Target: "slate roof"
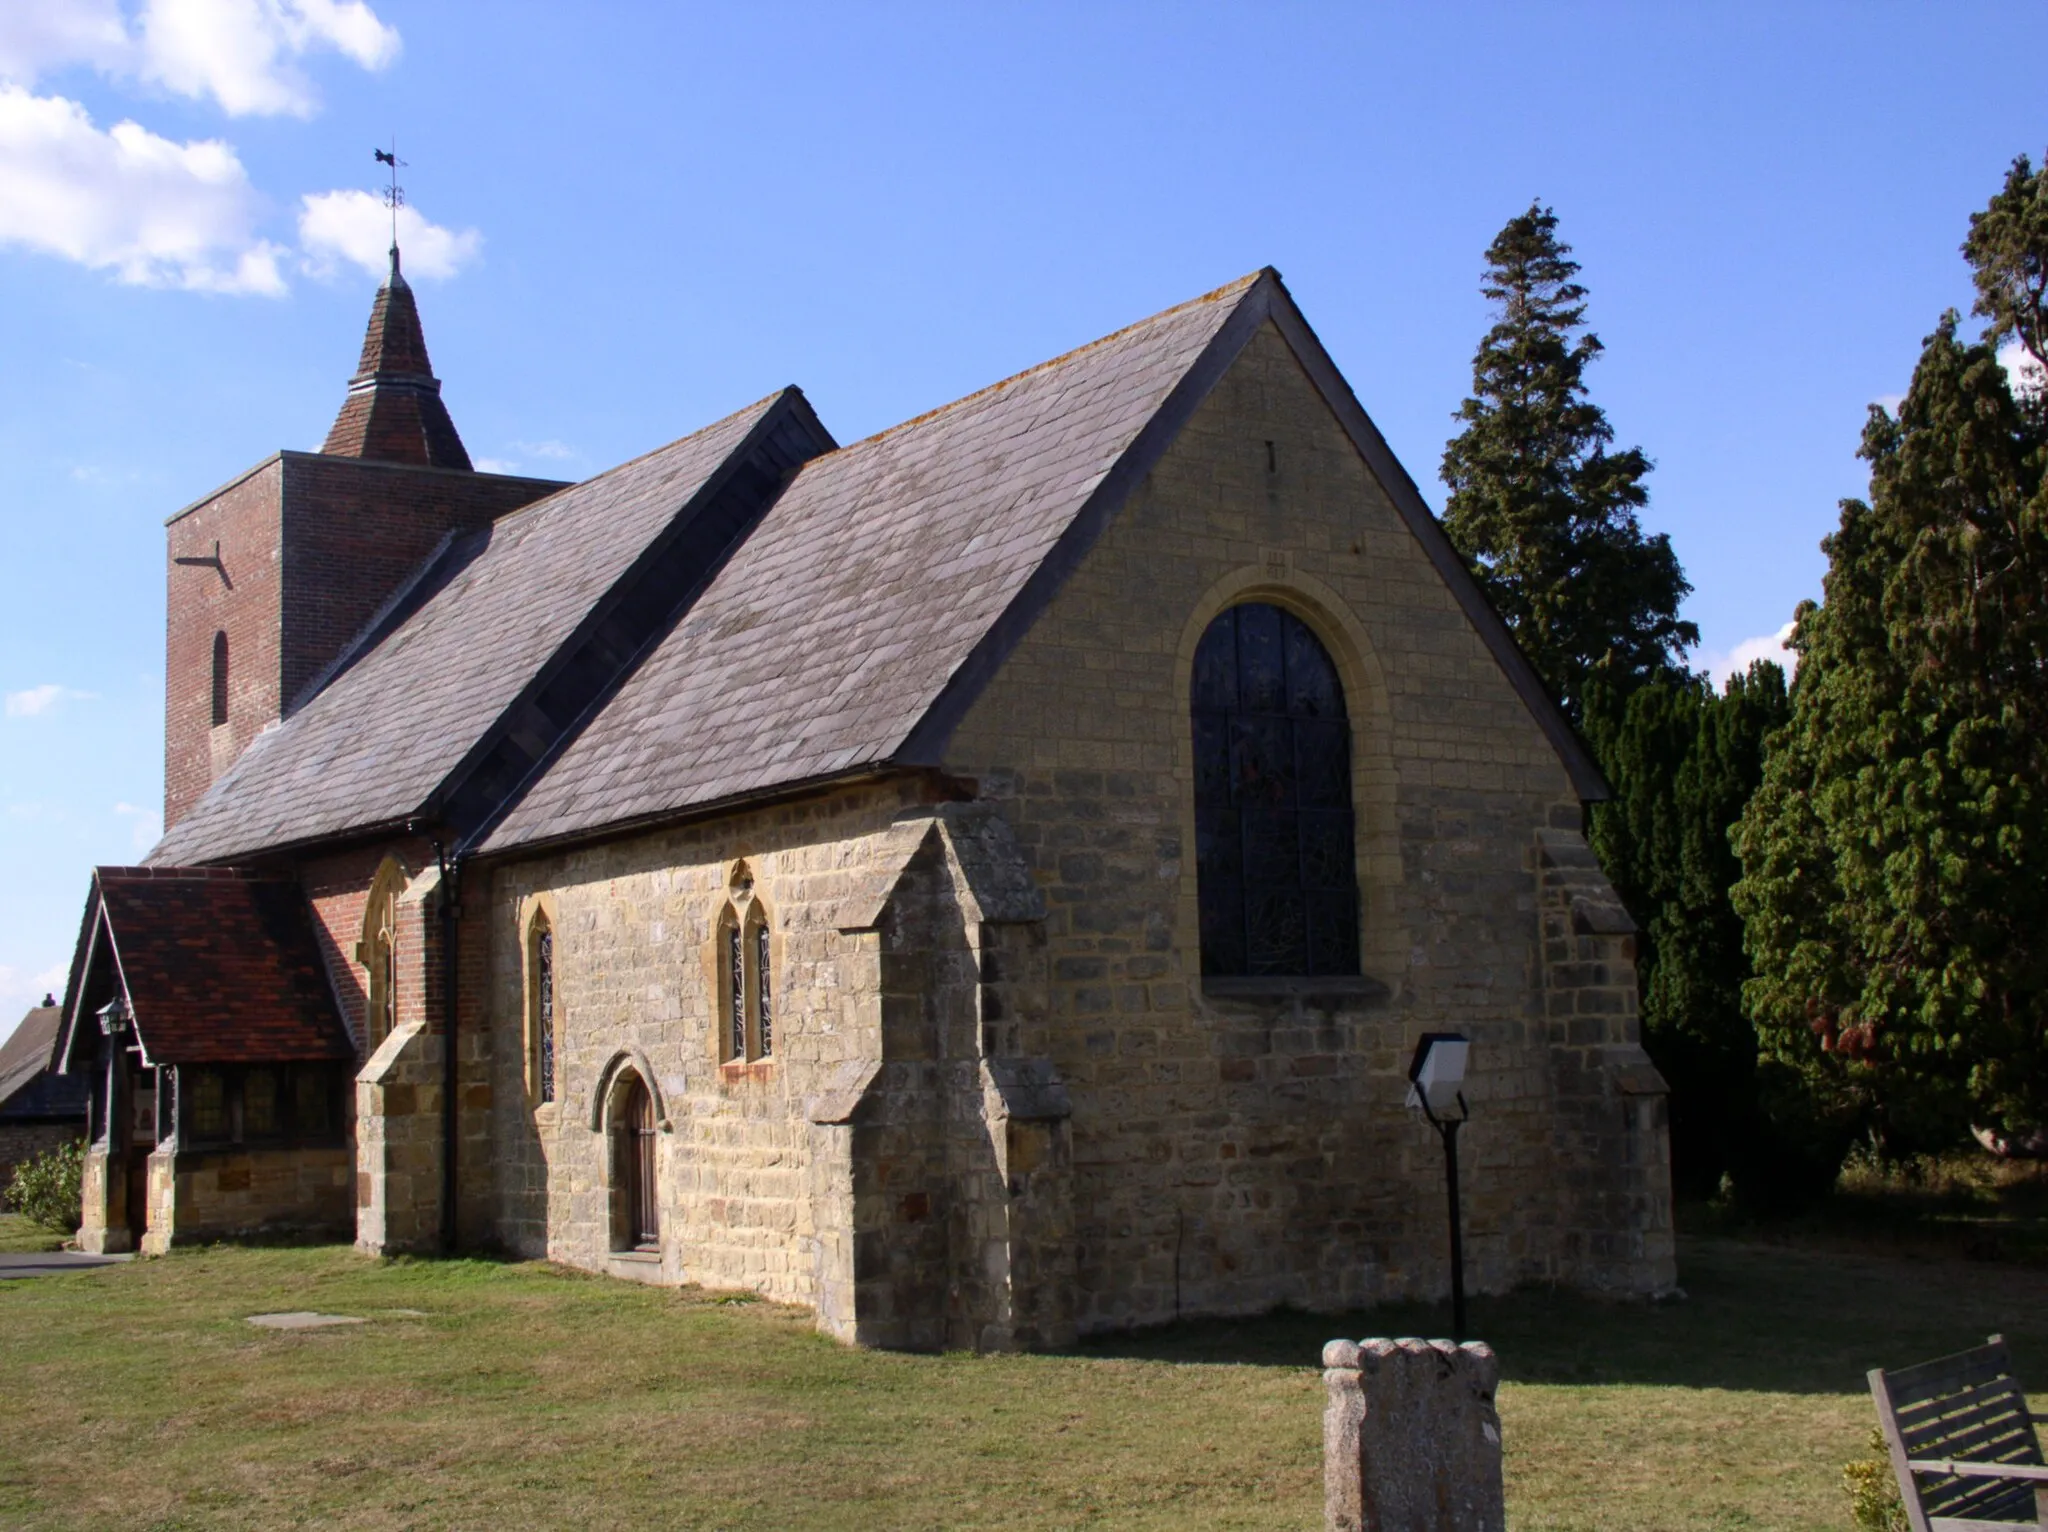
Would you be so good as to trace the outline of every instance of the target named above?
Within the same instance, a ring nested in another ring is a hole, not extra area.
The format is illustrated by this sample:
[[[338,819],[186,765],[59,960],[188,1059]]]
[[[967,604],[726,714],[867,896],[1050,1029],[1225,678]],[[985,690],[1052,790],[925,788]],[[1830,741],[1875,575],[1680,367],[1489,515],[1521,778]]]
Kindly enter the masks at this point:
[[[1599,772],[1272,270],[1262,271],[845,449],[834,446],[793,389],[609,474],[559,493],[447,551],[314,699],[252,746],[151,854],[152,863],[207,862],[446,813],[459,850],[505,851],[584,836],[863,771],[940,764],[951,728],[1259,326],[1275,323],[1558,753],[1584,799],[1607,795]],[[650,612],[573,718],[535,736],[531,700],[581,620],[633,581],[686,585],[672,609]],[[666,539],[696,560],[663,564],[646,552]],[[529,743],[489,771],[476,763],[522,738]]]
[[[1254,275],[895,428],[809,462],[701,598],[484,843],[494,851],[893,760],[955,675],[1224,324]]]
[[[10,1036],[0,1046],[0,1121],[26,1115],[71,1115],[80,1110],[81,1081],[75,1082],[58,1077],[56,1083],[63,1088],[64,1103],[56,1106],[43,1099],[48,1089],[35,1092],[33,1101],[27,1099],[31,1086],[48,1079],[63,1008],[55,1004],[30,1009]]]
[[[776,402],[771,397],[629,464],[544,499],[451,546],[401,601],[383,633],[291,718],[258,738],[152,851],[151,864],[215,861],[259,849],[407,819],[418,813],[618,578]]]
[[[134,1013],[136,1031],[151,1063],[266,1062],[354,1058],[355,1049],[338,1010],[305,897],[294,880],[253,876],[233,869],[99,868],[95,871],[95,896],[103,919],[93,945],[106,942]],[[68,998],[78,1028],[97,1024],[84,1011],[111,991],[96,951],[90,972]]]

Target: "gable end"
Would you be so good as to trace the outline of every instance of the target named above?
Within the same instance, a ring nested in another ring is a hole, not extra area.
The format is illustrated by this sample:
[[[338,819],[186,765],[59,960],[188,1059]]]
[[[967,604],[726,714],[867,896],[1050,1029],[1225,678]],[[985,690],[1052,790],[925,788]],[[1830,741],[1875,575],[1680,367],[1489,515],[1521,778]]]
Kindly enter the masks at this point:
[[[975,646],[895,755],[900,764],[938,766],[960,722],[1106,528],[1264,323],[1272,321],[1505,676],[1552,746],[1582,802],[1605,801],[1612,793],[1591,754],[1547,690],[1415,486],[1299,311],[1275,269],[1266,267],[1210,342],[1089,498],[1006,610]]]

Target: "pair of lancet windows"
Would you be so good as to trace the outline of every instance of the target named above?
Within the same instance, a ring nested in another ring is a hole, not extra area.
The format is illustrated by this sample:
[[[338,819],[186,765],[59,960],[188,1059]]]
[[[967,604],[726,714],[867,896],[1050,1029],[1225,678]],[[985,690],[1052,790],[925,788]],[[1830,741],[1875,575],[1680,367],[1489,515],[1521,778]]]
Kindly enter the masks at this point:
[[[767,910],[753,888],[752,878],[742,866],[732,880],[730,896],[719,920],[716,947],[719,967],[720,1057],[726,1063],[755,1062],[773,1057],[775,1037],[775,988],[773,980],[772,944]]]
[[[1226,609],[1206,629],[1195,653],[1191,705],[1195,758],[1195,807],[1202,972],[1209,977],[1309,977],[1355,975],[1359,972],[1359,920],[1349,723],[1340,677],[1331,656],[1307,624],[1289,610],[1267,603],[1246,603]]]

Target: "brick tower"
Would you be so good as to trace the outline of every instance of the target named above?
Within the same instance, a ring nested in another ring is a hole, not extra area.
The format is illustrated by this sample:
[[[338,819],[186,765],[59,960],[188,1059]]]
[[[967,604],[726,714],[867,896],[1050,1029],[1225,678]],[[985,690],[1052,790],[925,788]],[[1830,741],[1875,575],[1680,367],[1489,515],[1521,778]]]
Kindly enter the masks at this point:
[[[448,534],[480,527],[561,487],[556,481],[475,472],[433,376],[416,302],[393,247],[389,277],[376,293],[356,375],[320,453],[280,450],[168,522],[164,824],[175,823],[262,729],[293,711],[328,665]]]

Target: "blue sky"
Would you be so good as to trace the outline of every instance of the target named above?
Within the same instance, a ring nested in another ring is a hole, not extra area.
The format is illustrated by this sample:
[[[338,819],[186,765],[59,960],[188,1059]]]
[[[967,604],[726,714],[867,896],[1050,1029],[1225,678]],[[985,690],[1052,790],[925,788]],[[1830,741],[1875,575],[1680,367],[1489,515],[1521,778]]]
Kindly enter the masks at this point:
[[[343,397],[384,247],[370,147],[396,134],[412,213],[405,243],[443,393],[474,457],[511,470],[577,478],[660,444],[790,381],[801,384],[840,439],[849,441],[1265,264],[1276,265],[1427,497],[1488,311],[1476,291],[1481,252],[1501,223],[1539,197],[1561,215],[1608,351],[1591,380],[1620,437],[1656,460],[1648,525],[1669,532],[1692,581],[1705,665],[1775,633],[1818,584],[1837,499],[1864,487],[1854,451],[1867,403],[1902,391],[1922,336],[1970,291],[1956,245],[2014,155],[2048,145],[2048,109],[2027,65],[2048,46],[2048,7],[2025,5],[1656,6],[1078,5],[913,6],[470,5],[354,0],[4,0],[0,14],[0,494],[11,576],[0,616],[0,1032],[62,975],[92,863],[139,860],[160,809],[164,518],[279,447],[316,448]]]

